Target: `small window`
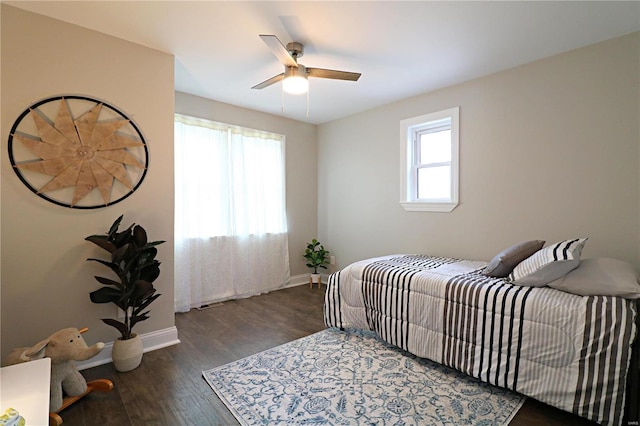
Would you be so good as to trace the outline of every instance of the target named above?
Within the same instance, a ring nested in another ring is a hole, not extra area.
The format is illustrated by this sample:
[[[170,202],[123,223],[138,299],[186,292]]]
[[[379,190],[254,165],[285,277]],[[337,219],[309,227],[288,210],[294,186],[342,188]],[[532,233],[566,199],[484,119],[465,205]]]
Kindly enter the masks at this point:
[[[400,137],[401,157],[401,198],[400,203],[406,211],[420,211],[451,212],[458,204],[458,147],[459,107],[449,109],[404,120],[400,122],[401,133]]]

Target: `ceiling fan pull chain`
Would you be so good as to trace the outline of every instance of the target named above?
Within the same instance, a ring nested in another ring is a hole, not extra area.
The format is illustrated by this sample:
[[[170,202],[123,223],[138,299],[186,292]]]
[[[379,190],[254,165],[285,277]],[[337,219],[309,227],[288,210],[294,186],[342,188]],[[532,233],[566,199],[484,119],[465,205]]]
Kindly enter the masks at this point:
[[[310,97],[309,92],[311,91],[307,90],[307,94],[306,92],[307,97],[306,114],[307,119],[309,116],[309,95]]]
[[[282,87],[281,92],[281,112],[284,113],[284,90]]]

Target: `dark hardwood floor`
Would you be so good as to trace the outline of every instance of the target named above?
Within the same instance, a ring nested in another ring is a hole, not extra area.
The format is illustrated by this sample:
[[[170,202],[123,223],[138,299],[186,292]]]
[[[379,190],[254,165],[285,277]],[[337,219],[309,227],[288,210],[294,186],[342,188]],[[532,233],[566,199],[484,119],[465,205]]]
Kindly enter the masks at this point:
[[[141,366],[127,373],[116,372],[111,363],[82,371],[88,381],[99,378],[109,378],[114,384],[114,390],[108,393],[92,393],[60,413],[65,426],[130,425],[237,425],[237,422],[201,376],[201,372],[305,336],[324,329],[322,310],[325,285],[321,289],[298,286],[246,299],[230,301],[203,311],[194,310],[184,314],[176,314],[176,323],[181,344],[144,354]],[[596,424],[529,399],[509,425],[514,426],[580,426]]]

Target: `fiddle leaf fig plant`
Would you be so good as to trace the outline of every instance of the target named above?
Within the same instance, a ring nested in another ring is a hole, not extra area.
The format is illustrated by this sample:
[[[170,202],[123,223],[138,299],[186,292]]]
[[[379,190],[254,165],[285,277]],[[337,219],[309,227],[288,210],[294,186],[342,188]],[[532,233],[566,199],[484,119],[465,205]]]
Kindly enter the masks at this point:
[[[328,256],[330,252],[326,250],[323,246],[317,239],[313,239],[309,244],[308,242],[305,252],[303,256],[307,261],[306,266],[313,269],[313,273],[317,274],[318,268],[328,269],[325,265],[329,263]]]
[[[149,318],[148,306],[162,294],[157,294],[153,284],[160,274],[159,261],[155,259],[157,252],[156,246],[166,241],[160,241],[148,242],[146,230],[141,226],[133,224],[123,231],[118,230],[124,216],[120,216],[111,226],[106,235],[92,235],[84,238],[111,254],[109,260],[90,258],[86,261],[95,261],[107,267],[116,275],[117,279],[95,276],[95,279],[104,286],[90,293],[90,298],[93,303],[112,303],[119,307],[124,313],[123,321],[110,318],[102,318],[104,323],[115,328],[120,332],[122,340],[127,340],[133,337],[132,329],[136,324]]]

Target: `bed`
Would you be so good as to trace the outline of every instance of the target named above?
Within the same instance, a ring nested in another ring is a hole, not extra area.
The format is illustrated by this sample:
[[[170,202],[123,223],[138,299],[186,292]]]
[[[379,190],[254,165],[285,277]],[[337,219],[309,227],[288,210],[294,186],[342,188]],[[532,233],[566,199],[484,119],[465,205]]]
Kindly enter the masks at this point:
[[[630,264],[614,259],[579,260],[586,238],[563,241],[543,248],[544,241],[526,242],[506,249],[489,262],[420,255],[393,255],[374,258],[354,263],[330,275],[325,299],[324,318],[326,326],[344,329],[353,328],[373,330],[384,340],[418,356],[430,359],[492,384],[512,390],[604,425],[638,425],[638,351],[632,348],[638,330],[637,299],[640,295],[636,272]],[[529,244],[528,250],[521,250],[524,243]]]

